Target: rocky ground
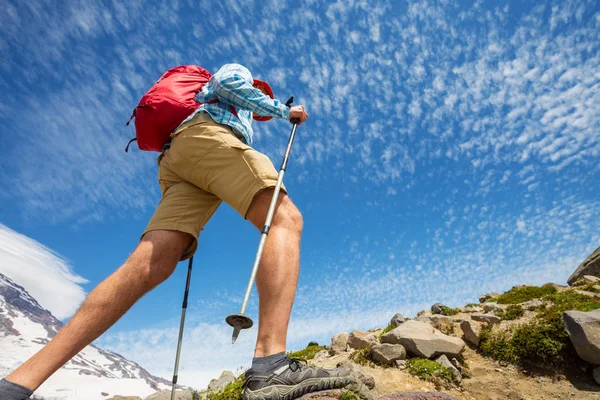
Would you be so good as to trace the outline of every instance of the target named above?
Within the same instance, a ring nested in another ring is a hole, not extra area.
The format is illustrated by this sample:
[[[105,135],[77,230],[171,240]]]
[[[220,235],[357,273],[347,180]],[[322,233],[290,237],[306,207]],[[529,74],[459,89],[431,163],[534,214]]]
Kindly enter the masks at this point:
[[[600,278],[584,273],[600,271],[600,248],[569,279],[570,287],[550,283],[541,287],[518,286],[503,294],[495,293],[480,296],[479,303],[453,309],[437,302],[428,310],[423,310],[414,318],[405,318],[400,314],[393,315],[388,327],[375,328],[367,332],[357,331],[336,334],[326,346],[311,342],[306,349],[289,354],[290,358],[304,358],[308,364],[326,368],[344,367],[351,370],[358,384],[342,390],[326,391],[305,395],[300,400],[394,400],[407,399],[440,400],[463,399],[467,400],[600,399]],[[177,399],[238,400],[240,395],[243,376],[237,377],[226,370],[219,379],[213,380],[205,392],[178,391]],[[144,400],[170,400],[170,391],[162,391]],[[138,398],[116,397],[112,399],[142,400]]]

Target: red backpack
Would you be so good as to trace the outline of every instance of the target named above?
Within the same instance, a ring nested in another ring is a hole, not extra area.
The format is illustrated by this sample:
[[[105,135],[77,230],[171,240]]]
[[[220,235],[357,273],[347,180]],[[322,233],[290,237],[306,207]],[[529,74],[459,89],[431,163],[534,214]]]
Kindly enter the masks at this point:
[[[125,150],[127,153],[130,143],[137,140],[139,150],[162,152],[164,146],[170,139],[170,135],[181,122],[195,111],[201,105],[195,100],[196,96],[211,77],[210,73],[201,67],[193,65],[174,67],[166,71],[140,100],[126,125],[128,125],[135,116],[135,123],[136,137],[129,142]]]

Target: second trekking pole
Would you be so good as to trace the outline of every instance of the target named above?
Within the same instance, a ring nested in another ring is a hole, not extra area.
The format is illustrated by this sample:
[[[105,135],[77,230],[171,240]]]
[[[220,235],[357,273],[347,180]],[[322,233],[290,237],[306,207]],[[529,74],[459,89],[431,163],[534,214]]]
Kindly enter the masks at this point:
[[[300,122],[299,118],[292,118],[290,121],[293,125],[279,173],[278,178],[262,232],[252,271],[243,302],[240,313],[230,315],[226,318],[226,322],[234,328],[232,336],[232,345],[236,341],[241,329],[248,329],[254,325],[252,319],[245,315],[246,308],[256,276],[262,255],[273,217],[287,164],[296,132],[297,127]],[[293,102],[293,96],[285,103],[289,108]]]
[[[192,272],[193,256],[189,260],[188,269],[183,301],[182,306],[182,313],[180,323],[180,327],[176,355],[174,371],[172,382],[171,400],[175,400],[175,394],[176,386],[178,378],[178,373],[182,341],[184,329],[184,325],[187,307],[189,290],[190,286]]]

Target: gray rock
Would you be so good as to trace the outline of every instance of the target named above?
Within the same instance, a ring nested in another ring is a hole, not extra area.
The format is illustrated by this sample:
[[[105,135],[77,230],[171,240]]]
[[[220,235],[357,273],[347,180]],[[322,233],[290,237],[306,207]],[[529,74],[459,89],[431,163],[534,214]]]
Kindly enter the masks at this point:
[[[447,306],[443,305],[445,304],[439,303],[435,303],[431,308],[432,313],[437,314],[441,314],[442,312],[442,308]]]
[[[479,302],[481,303],[485,303],[487,300],[499,297],[502,294],[498,293],[489,293],[479,297]]]
[[[584,275],[583,278],[584,282],[587,284],[600,282],[600,278],[599,278],[595,276],[588,275]]]
[[[348,339],[348,346],[353,349],[357,350],[375,346],[377,344],[379,344],[378,335],[374,332],[364,332],[355,330],[350,333]]]
[[[145,400],[171,400],[171,390],[163,390],[145,398]],[[192,400],[192,392],[189,390],[175,390],[175,400]]]
[[[371,350],[371,356],[372,360],[379,364],[388,365],[393,365],[396,360],[402,360],[406,359],[406,350],[402,345],[398,344],[389,344],[388,343],[375,345]]]
[[[458,357],[465,347],[465,343],[460,339],[446,335],[437,330],[430,325],[419,321],[410,320],[382,336],[381,339],[382,343],[400,344],[404,346],[408,354],[414,356],[427,358],[436,357],[445,354],[450,357]]]
[[[332,339],[330,353],[333,355],[345,352],[347,351],[349,334],[350,333],[344,332],[333,336]]]
[[[475,321],[484,322],[490,324],[498,324],[501,322],[501,318],[493,315],[483,314],[473,314],[475,315],[471,315],[471,319]]]
[[[599,386],[600,384],[600,367],[598,367],[593,370],[593,377],[595,381]]]
[[[483,309],[485,313],[496,312],[502,312],[506,306],[500,305],[494,302],[489,302],[484,304],[483,305]]]
[[[432,312],[428,310],[423,310],[417,313],[417,317],[423,316],[426,315],[432,315]]]
[[[481,307],[476,307],[470,306],[468,307],[461,307],[458,309],[462,312],[460,313],[480,313],[484,311]]]
[[[223,389],[227,385],[235,380],[235,375],[230,371],[223,371],[221,375],[218,379],[212,379],[208,385],[208,390],[213,391],[219,391]]]
[[[348,360],[346,360],[337,364],[337,368],[342,368],[348,370],[358,383],[362,384],[371,390],[375,388],[375,381],[372,376],[365,373],[360,366]]]
[[[415,319],[421,322],[427,323],[433,326],[434,328],[445,332],[453,329],[453,323],[454,321],[452,317],[441,315],[430,315],[426,316],[420,316]]]
[[[595,300],[599,300],[600,298],[600,294],[592,292],[581,290],[574,289],[573,292],[586,296],[594,298]]]
[[[396,313],[392,318],[390,322],[390,325],[398,326],[404,322],[405,322],[405,318],[400,313]]]
[[[580,278],[581,278],[587,275],[596,277],[600,276],[600,247],[598,247],[587,259],[583,261],[568,279],[567,281],[569,285],[571,285]]]
[[[564,325],[574,346],[577,353],[582,359],[595,365],[600,365],[600,309],[588,312],[568,311],[563,314],[563,319]]]
[[[401,369],[405,369],[407,366],[407,360],[396,360],[396,366]]]
[[[330,355],[328,350],[322,350],[315,354],[313,360],[319,360],[324,359],[329,357],[329,355]]]
[[[483,324],[479,322],[471,321],[464,321],[460,323],[460,327],[464,334],[466,341],[476,346],[479,346],[480,340],[479,335]]]
[[[455,367],[445,355],[443,355],[438,358],[435,361],[439,364],[447,368],[459,383],[462,381],[462,375],[460,371]]]

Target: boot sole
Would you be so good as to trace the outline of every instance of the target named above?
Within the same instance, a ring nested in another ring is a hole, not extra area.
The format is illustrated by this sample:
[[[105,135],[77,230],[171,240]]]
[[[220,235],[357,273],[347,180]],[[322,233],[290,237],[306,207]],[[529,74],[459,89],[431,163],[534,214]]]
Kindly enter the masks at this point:
[[[253,391],[246,388],[242,395],[242,400],[292,400],[309,393],[326,390],[342,388],[355,382],[352,378],[348,377],[342,378],[313,378],[307,379],[295,385],[274,385]]]

